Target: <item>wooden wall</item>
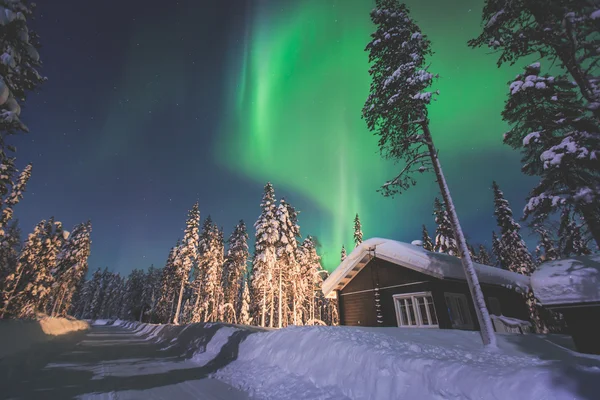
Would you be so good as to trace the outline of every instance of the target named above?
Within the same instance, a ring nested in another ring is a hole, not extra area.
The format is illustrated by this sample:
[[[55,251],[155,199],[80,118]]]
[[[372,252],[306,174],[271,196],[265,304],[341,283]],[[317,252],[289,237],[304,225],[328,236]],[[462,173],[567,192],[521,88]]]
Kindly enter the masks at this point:
[[[473,303],[470,298],[470,293],[466,282],[458,280],[441,280],[425,274],[377,258],[372,260],[338,293],[339,303],[340,321],[341,325],[360,326],[385,326],[392,327],[397,325],[393,295],[418,292],[432,292],[438,320],[439,327],[443,329],[452,329],[451,323],[444,296],[444,292],[463,293],[467,298],[475,330],[479,329]],[[487,303],[487,297],[496,297],[500,302],[503,315],[528,321],[528,313],[525,301],[521,295],[509,289],[497,286],[482,284],[482,290]],[[375,287],[380,287],[380,301],[383,320],[383,325],[377,325],[375,302]]]

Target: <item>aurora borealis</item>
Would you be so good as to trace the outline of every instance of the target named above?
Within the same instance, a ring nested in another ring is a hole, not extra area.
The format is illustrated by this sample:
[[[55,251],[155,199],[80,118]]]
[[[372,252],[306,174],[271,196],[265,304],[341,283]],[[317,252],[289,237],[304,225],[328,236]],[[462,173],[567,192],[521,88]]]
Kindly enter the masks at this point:
[[[427,216],[436,190],[430,178],[424,177],[417,188],[394,200],[381,198],[374,190],[394,173],[394,164],[380,160],[375,138],[369,135],[359,114],[369,88],[367,56],[363,51],[372,29],[368,15],[372,5],[366,0],[307,0],[300,2],[286,2],[284,7],[274,7],[274,2],[263,2],[253,10],[241,59],[231,71],[238,74],[229,105],[236,110],[233,124],[226,124],[219,154],[232,168],[260,181],[271,179],[275,184],[303,194],[319,208],[325,211],[326,218],[303,217],[316,226],[325,248],[324,255],[336,257],[341,243],[351,244],[351,217],[357,211],[362,217],[366,235],[401,235],[404,240],[419,238],[419,232],[405,228],[414,228],[420,222],[431,223]],[[472,211],[461,215],[467,219],[480,219],[479,210],[490,209],[490,195],[484,191],[492,179],[503,179],[491,168],[505,158],[516,159],[500,147],[502,127],[499,115],[506,89],[506,70],[495,70],[492,57],[466,48],[466,41],[477,34],[482,1],[464,1],[457,7],[455,2],[431,1],[408,1],[424,32],[433,40],[435,52],[431,69],[442,76],[437,85],[442,94],[440,101],[431,108],[432,129],[459,205]],[[513,165],[503,172],[515,172],[517,165]],[[477,196],[464,195],[477,189]]]
[[[369,88],[367,54],[363,51],[372,29],[369,18],[371,0],[343,0],[179,1],[168,7],[162,2],[133,0],[123,6],[117,0],[85,5],[69,0],[51,8],[40,5],[41,16],[36,23],[44,45],[42,56],[49,81],[40,94],[32,96],[29,108],[31,135],[19,144],[19,160],[35,162],[28,194],[15,211],[26,233],[41,219],[54,215],[68,226],[91,217],[94,227],[90,268],[105,267],[122,271],[162,264],[183,229],[187,209],[199,198],[202,218],[210,214],[228,235],[241,217],[251,226],[258,215],[262,186],[270,179],[278,197],[283,196],[300,210],[301,232],[318,237],[326,269],[335,268],[342,243],[351,248],[353,214],[360,213],[365,237],[380,236],[409,241],[420,237],[420,225],[433,227],[432,204],[437,192],[432,177],[423,176],[416,187],[392,200],[375,192],[399,167],[379,157],[376,140],[367,130],[359,115]],[[493,227],[491,181],[497,180],[518,215],[530,184],[519,172],[519,156],[501,142],[505,127],[499,118],[509,81],[520,67],[497,69],[494,56],[467,48],[466,41],[478,34],[483,0],[409,0],[408,5],[423,30],[433,42],[432,71],[442,75],[436,86],[442,93],[431,109],[432,130],[464,228],[472,243],[488,243]]]

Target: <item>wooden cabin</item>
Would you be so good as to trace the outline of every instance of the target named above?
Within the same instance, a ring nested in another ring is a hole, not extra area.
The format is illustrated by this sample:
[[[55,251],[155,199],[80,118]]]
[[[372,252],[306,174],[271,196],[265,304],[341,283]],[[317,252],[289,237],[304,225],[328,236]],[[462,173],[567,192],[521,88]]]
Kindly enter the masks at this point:
[[[448,255],[426,251],[420,246],[385,239],[373,238],[364,242],[355,249],[324,282],[322,288],[326,297],[338,299],[340,324],[356,326],[412,327],[450,329],[478,330],[479,326],[460,259]],[[528,277],[490,266],[475,264],[482,289],[490,314],[494,314],[493,321],[497,331],[524,331],[529,323],[528,310],[522,294],[530,290]]]
[[[577,351],[584,353],[600,354],[600,254],[581,256],[545,262],[541,264],[531,277],[531,283],[534,294],[544,307],[561,313],[565,319]]]

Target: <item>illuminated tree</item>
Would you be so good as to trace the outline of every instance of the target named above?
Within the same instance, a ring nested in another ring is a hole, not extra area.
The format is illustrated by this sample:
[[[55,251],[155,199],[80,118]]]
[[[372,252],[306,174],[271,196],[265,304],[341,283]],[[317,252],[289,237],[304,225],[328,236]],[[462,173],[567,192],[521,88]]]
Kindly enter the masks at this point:
[[[176,255],[176,258],[174,262],[176,275],[180,281],[180,288],[176,311],[173,322],[175,324],[179,324],[179,315],[181,311],[182,300],[185,286],[189,280],[190,271],[197,265],[198,261],[199,224],[200,215],[198,207],[198,203],[195,203],[192,209],[189,213],[184,234],[184,238],[179,250]]]
[[[270,182],[265,185],[261,206],[262,211],[254,226],[256,230],[255,237],[255,250],[253,259],[251,293],[252,297],[253,307],[260,315],[260,326],[266,326],[266,319],[268,315],[271,327],[273,323],[273,293],[272,284],[274,276],[273,271],[275,267],[276,260],[276,245],[278,238],[278,224],[276,215],[277,207],[275,204],[275,193],[272,185]],[[268,314],[267,307],[267,303],[270,297],[271,310]]]
[[[372,78],[370,93],[363,109],[363,116],[367,123],[368,128],[379,136],[379,147],[384,157],[404,162],[404,166],[397,176],[383,185],[382,192],[387,196],[402,192],[416,184],[415,174],[433,171],[440,188],[452,225],[468,284],[470,289],[481,331],[482,340],[485,345],[495,346],[496,342],[493,327],[467,246],[432,137],[429,125],[428,106],[439,92],[427,90],[433,84],[434,75],[428,69],[427,58],[432,54],[430,42],[411,18],[407,7],[398,0],[376,0],[376,7],[371,13],[371,18],[377,29],[372,35],[372,41],[366,46],[371,64],[369,72]]]

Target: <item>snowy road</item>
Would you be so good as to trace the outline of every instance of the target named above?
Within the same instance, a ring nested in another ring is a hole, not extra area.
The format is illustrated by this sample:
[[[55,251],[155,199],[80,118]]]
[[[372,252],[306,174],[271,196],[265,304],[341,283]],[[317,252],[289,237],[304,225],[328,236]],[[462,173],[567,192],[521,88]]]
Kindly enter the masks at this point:
[[[222,399],[237,400],[248,399],[248,395],[218,380],[207,378],[208,375],[231,360],[222,360],[217,363],[212,362],[202,366],[180,356],[175,349],[160,350],[165,346],[135,335],[132,331],[121,327],[94,327],[87,332],[71,334],[66,337],[36,346],[29,351],[0,360],[0,399],[109,399],[113,400],[138,399]]]

